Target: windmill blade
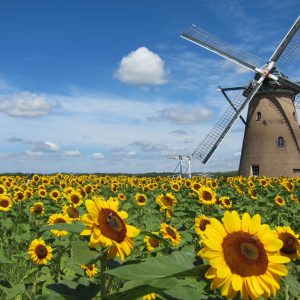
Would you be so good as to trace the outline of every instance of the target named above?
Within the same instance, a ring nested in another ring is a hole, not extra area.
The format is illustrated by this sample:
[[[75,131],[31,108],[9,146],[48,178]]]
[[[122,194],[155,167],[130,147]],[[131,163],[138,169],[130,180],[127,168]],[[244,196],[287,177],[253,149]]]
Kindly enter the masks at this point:
[[[192,156],[198,159],[204,164],[207,162],[218,146],[234,123],[240,115],[242,111],[249,102],[254,96],[257,92],[261,86],[263,82],[263,76],[261,79],[253,84],[253,87],[250,93],[247,97],[244,97],[242,92],[235,98],[233,102],[235,109],[230,105],[225,112],[221,117],[217,123],[210,132],[205,138],[199,145],[193,153]]]
[[[200,46],[209,50],[238,64],[250,70],[255,71],[256,68],[262,65],[262,59],[248,52],[233,46],[223,41],[217,37],[194,25],[191,25],[187,31],[180,36]]]
[[[300,52],[300,33],[298,30],[300,26],[300,16],[299,16],[286,35],[272,55],[269,60],[270,61],[278,62],[277,64],[280,69],[286,67],[291,63],[293,59],[298,57]]]

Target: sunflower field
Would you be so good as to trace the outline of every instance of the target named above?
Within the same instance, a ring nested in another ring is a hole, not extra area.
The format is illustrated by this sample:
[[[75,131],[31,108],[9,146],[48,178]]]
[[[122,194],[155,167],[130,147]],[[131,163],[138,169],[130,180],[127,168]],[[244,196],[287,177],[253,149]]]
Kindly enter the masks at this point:
[[[300,178],[232,177],[208,178],[203,177],[181,178],[120,176],[75,175],[69,174],[37,175],[30,176],[0,176],[0,240],[0,299],[105,299],[110,300],[129,299],[181,299],[185,300],[202,299],[300,299],[300,242],[299,238],[300,224]]]

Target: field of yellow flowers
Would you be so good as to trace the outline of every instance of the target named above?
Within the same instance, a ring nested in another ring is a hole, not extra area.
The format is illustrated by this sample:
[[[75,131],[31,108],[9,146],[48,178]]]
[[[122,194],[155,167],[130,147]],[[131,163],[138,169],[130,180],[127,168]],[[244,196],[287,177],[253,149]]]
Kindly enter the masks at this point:
[[[125,299],[181,299],[185,300],[202,299],[300,299],[300,242],[299,238],[300,222],[300,178],[232,177],[208,178],[201,177],[183,178],[80,175],[63,174],[49,175],[37,175],[29,176],[0,176],[0,239],[0,299],[106,299],[110,300]]]

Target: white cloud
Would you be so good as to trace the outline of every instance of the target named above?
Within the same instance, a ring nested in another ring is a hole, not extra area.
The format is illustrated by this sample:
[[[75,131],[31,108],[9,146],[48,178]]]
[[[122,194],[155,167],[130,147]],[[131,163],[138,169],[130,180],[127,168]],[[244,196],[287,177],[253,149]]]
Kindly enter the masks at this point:
[[[31,157],[40,157],[44,155],[44,153],[40,151],[33,151],[27,150],[26,152],[25,150],[25,154]]]
[[[164,109],[158,112],[158,116],[153,116],[148,118],[149,121],[168,121],[177,125],[194,125],[199,124],[205,122],[209,120],[213,117],[213,113],[209,109],[201,107],[188,106],[182,105],[177,105],[177,106],[169,108]]]
[[[96,153],[93,153],[91,157],[94,159],[104,159],[105,158],[104,154],[103,154],[99,152],[94,152]]]
[[[43,143],[41,143],[36,147],[38,147],[44,150],[45,151],[56,152],[60,150],[59,146],[52,142],[48,141],[47,141]]]
[[[115,73],[115,77],[123,82],[128,84],[141,86],[156,85],[160,85],[166,83],[166,71],[164,65],[164,61],[156,54],[145,47],[141,47],[136,50],[131,52],[127,56],[123,57],[116,72]]]
[[[66,156],[75,157],[80,156],[80,154],[81,154],[79,150],[66,150],[68,151],[64,151],[64,153]]]
[[[47,115],[51,113],[53,109],[53,105],[48,101],[44,95],[26,92],[18,93],[2,97],[0,100],[0,111],[10,116],[17,117],[35,117]]]

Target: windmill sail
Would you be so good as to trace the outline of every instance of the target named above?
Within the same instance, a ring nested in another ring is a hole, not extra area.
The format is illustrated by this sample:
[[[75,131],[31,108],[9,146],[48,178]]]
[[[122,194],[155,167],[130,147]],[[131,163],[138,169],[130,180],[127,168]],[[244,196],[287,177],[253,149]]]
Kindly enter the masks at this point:
[[[254,96],[259,89],[262,84],[263,79],[258,82],[255,82],[252,89],[250,93],[247,97],[244,97],[242,92],[232,101],[234,106],[229,106],[225,112],[213,128],[205,138],[199,145],[193,153],[192,156],[200,160],[204,165],[214,152],[229,130],[235,122],[240,115],[242,111],[249,102]]]
[[[287,68],[293,61],[294,59],[299,58],[300,50],[300,33],[298,30],[300,26],[300,18],[299,16],[288,32],[275,51],[272,56],[271,56],[269,61],[273,61],[277,63],[277,66],[281,69]]]
[[[250,70],[255,71],[256,68],[262,65],[262,59],[257,56],[229,44],[223,41],[217,37],[194,25],[191,25],[187,31],[180,36],[190,41],[219,55],[237,63],[241,65]]]

